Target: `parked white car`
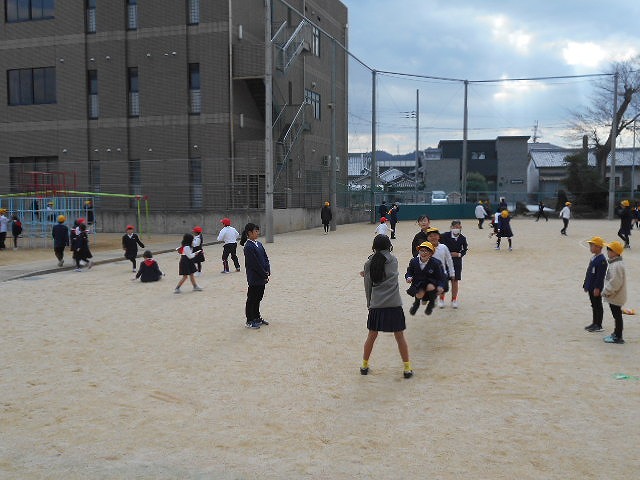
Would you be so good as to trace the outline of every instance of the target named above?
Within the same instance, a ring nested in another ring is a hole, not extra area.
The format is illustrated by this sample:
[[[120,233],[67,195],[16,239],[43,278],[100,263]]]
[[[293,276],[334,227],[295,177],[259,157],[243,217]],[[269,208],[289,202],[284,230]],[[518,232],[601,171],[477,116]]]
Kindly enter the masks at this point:
[[[431,203],[434,204],[447,204],[448,202],[447,194],[443,191],[432,191],[431,199]]]

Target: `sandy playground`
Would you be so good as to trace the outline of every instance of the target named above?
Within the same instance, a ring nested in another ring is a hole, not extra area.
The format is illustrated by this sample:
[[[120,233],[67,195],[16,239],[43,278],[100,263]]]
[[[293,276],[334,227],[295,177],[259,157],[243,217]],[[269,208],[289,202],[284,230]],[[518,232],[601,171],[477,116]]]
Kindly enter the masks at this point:
[[[244,329],[245,275],[219,275],[221,246],[209,246],[200,283],[205,291],[173,295],[179,261],[174,253],[156,257],[168,277],[155,284],[133,283],[128,261],[99,265],[84,273],[68,271],[0,283],[2,302],[0,360],[1,403],[0,470],[1,479],[373,479],[631,479],[640,476],[640,328],[638,316],[625,316],[625,345],[606,345],[601,339],[613,329],[611,314],[605,306],[605,332],[588,334],[582,328],[590,322],[590,306],[581,286],[589,255],[584,241],[596,234],[613,241],[617,222],[572,220],[566,237],[560,236],[561,221],[537,222],[519,217],[513,220],[514,251],[494,251],[488,228],[479,231],[474,220],[463,222],[471,248],[465,260],[459,310],[438,309],[431,315],[408,316],[410,298],[403,293],[414,378],[403,380],[400,359],[392,334],[381,334],[371,356],[371,374],[362,377],[358,372],[366,330],[366,304],[359,272],[370,250],[375,225],[344,225],[325,237],[319,229],[279,235],[266,246],[273,270],[261,311],[271,325],[256,331]],[[640,307],[640,231],[633,231],[632,249],[624,252],[631,308]],[[394,246],[401,267],[406,269],[415,223],[400,222]],[[437,220],[434,224],[444,230],[450,222]],[[52,256],[52,252],[30,252],[34,255]]]

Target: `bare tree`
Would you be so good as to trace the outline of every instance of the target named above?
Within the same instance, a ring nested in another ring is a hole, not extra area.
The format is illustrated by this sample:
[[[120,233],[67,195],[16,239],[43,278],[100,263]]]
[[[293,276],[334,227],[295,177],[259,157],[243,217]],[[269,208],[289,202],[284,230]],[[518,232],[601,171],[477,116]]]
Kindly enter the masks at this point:
[[[617,138],[623,131],[632,128],[633,121],[640,117],[640,102],[639,98],[640,90],[640,55],[630,61],[612,63],[610,74],[600,80],[596,86],[592,105],[581,112],[573,112],[573,118],[571,122],[571,130],[576,134],[581,136],[587,133],[593,146],[598,170],[602,179],[606,178],[606,160],[611,151],[612,134]],[[613,78],[617,72],[619,89],[618,106],[615,117],[615,128],[611,128],[614,92]]]

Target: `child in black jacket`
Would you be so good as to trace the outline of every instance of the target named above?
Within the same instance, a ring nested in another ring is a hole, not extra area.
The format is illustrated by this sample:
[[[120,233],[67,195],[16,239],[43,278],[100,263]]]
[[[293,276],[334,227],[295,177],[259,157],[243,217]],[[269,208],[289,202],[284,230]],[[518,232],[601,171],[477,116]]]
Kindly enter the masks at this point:
[[[138,252],[138,244],[141,248],[145,248],[145,246],[141,241],[136,233],[134,233],[134,228],[131,224],[126,227],[126,234],[122,238],[122,247],[124,251],[124,257],[131,261],[133,266],[132,271],[135,272],[137,264],[136,259]]]
[[[426,241],[418,246],[418,255],[414,257],[410,260],[405,279],[411,286],[407,289],[407,293],[415,298],[414,303],[410,309],[409,313],[414,316],[419,307],[421,300],[429,300],[425,312],[428,316],[432,313],[437,296],[443,292],[447,279],[441,262],[432,256],[435,249],[430,242]]]
[[[139,278],[142,283],[153,282],[160,280],[164,274],[159,268],[158,264],[153,258],[151,250],[146,250],[143,254],[144,259],[141,263],[138,271],[136,275],[132,280],[134,281]]]

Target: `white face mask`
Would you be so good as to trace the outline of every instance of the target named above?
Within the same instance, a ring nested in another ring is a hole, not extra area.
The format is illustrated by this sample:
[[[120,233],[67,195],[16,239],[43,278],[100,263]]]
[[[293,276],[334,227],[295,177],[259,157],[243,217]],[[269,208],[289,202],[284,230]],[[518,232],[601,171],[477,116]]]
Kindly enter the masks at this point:
[[[452,235],[457,236],[460,234],[461,230],[462,229],[451,229],[451,231]]]

